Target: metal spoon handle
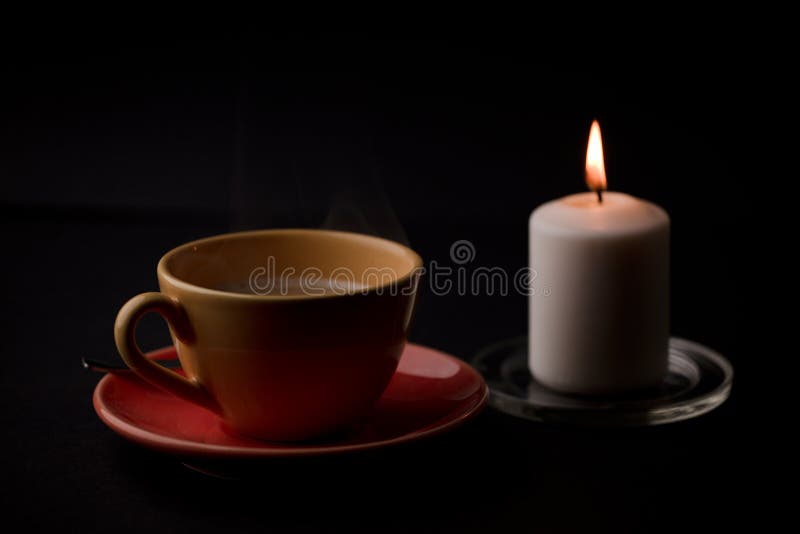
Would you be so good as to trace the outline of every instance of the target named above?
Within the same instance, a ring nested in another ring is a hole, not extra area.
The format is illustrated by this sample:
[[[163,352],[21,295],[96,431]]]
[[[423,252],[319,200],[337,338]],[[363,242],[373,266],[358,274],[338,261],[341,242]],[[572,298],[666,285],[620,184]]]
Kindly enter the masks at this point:
[[[88,370],[105,373],[124,374],[133,373],[128,367],[121,363],[114,363],[106,362],[84,357],[81,360],[83,367]],[[180,362],[176,359],[169,360],[158,360],[159,363],[167,368],[174,369],[180,368]]]

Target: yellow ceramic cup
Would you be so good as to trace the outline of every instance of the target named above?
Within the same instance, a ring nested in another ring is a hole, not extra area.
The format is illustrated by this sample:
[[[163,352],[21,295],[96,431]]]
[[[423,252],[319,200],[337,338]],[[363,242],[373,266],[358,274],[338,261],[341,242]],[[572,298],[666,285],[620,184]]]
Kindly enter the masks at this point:
[[[182,398],[219,414],[230,429],[243,435],[270,440],[302,440],[338,430],[366,415],[391,380],[405,344],[414,305],[422,261],[414,251],[397,243],[380,238],[353,233],[321,230],[265,230],[222,235],[187,243],[165,254],[156,267],[161,293],[142,293],[124,304],[115,323],[116,344],[125,363],[143,379]],[[148,360],[135,344],[135,324],[147,312],[157,312],[166,319],[186,377]]]

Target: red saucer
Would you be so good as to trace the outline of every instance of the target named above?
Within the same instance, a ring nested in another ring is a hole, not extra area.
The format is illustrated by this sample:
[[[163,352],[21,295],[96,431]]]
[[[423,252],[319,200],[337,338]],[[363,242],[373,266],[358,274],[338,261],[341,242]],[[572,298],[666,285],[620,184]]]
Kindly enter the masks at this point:
[[[461,360],[433,349],[409,343],[402,356],[395,375],[369,418],[344,435],[324,441],[298,444],[262,442],[236,436],[225,431],[221,420],[214,414],[153,387],[132,374],[106,375],[96,387],[93,398],[94,407],[99,416],[112,430],[132,441],[151,448],[177,455],[230,458],[300,456],[357,451],[412,441],[449,430],[476,415],[487,402],[488,388],[479,374]],[[148,353],[151,359],[174,359],[176,355],[173,346]]]

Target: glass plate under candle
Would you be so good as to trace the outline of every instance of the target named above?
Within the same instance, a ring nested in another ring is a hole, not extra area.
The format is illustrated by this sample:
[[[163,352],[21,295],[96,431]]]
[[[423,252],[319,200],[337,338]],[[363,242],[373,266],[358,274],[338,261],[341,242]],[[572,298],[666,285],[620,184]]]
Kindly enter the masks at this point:
[[[734,369],[723,356],[697,343],[678,338],[669,338],[669,368],[661,387],[623,397],[601,397],[564,394],[547,388],[535,380],[528,370],[527,337],[522,337],[504,341],[489,347],[478,353],[471,363],[482,374],[490,389],[489,405],[505,413],[534,421],[573,424],[587,426],[646,426],[664,424],[693,418],[713,410],[729,397]]]

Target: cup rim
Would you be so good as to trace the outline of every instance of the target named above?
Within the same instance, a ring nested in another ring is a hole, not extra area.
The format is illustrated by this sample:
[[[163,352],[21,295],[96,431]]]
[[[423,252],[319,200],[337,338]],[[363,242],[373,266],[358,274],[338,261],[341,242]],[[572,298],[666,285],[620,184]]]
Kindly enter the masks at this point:
[[[197,239],[174,247],[163,255],[157,264],[157,274],[167,280],[170,284],[183,290],[206,295],[258,302],[271,301],[286,301],[326,299],[347,297],[357,295],[367,295],[375,293],[391,285],[399,285],[403,284],[421,270],[423,266],[422,258],[411,248],[395,241],[380,237],[361,233],[337,230],[321,229],[286,228],[284,229],[272,229],[250,230],[220,234]],[[209,288],[188,282],[176,276],[167,266],[167,262],[178,253],[194,246],[235,238],[249,236],[266,235],[271,234],[291,234],[295,235],[310,234],[321,234],[336,235],[376,242],[381,242],[398,248],[411,257],[414,266],[405,274],[394,281],[343,293],[325,293],[318,295],[303,294],[297,295],[266,295],[248,294]]]

